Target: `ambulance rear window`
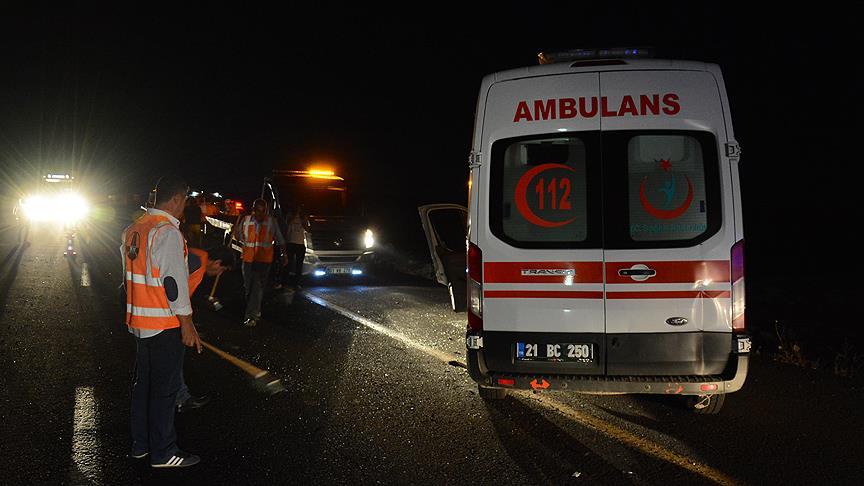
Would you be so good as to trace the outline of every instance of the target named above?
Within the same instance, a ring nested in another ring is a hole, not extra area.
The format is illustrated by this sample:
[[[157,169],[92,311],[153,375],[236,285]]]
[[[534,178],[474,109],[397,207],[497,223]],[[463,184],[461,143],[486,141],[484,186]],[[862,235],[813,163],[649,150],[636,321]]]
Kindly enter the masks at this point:
[[[605,132],[603,137],[607,216],[605,248],[643,248],[692,246],[705,240],[717,232],[721,222],[719,167],[717,162],[716,145],[713,135],[705,132]]]
[[[548,135],[505,139],[495,142],[492,147],[490,226],[496,236],[511,245],[522,248],[576,248],[599,247],[599,189],[598,157],[599,134],[592,132],[576,135]]]

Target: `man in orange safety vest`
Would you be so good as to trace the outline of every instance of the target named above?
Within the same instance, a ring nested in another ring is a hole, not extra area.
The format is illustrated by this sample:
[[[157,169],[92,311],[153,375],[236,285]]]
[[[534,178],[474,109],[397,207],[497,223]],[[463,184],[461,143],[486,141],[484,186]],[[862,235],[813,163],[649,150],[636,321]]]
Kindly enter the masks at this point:
[[[267,203],[262,199],[257,199],[253,204],[252,215],[248,215],[242,218],[234,231],[235,238],[243,243],[242,268],[246,301],[246,308],[244,318],[244,325],[251,327],[255,326],[261,317],[261,303],[269,272],[274,256],[274,239],[284,251],[285,245],[284,237],[275,218],[268,214]],[[283,253],[281,259],[283,265],[287,264],[287,258]]]
[[[126,295],[126,324],[136,343],[135,373],[132,390],[131,418],[132,446],[131,457],[143,458],[149,455],[151,466],[161,468],[192,466],[201,461],[199,457],[180,450],[177,445],[174,419],[176,395],[181,386],[184,346],[194,347],[201,353],[201,342],[192,319],[192,309],[189,298],[189,274],[187,266],[187,248],[179,226],[188,188],[180,177],[167,176],[160,179],[154,192],[154,206],[123,231],[121,248]]]

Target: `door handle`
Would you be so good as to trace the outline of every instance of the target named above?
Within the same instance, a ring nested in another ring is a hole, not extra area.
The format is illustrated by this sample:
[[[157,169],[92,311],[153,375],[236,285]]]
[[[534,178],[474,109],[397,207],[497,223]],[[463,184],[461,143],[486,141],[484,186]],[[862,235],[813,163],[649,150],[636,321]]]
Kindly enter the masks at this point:
[[[644,281],[652,277],[656,276],[656,271],[643,264],[636,264],[629,268],[623,268],[618,270],[619,276],[628,277],[635,281]]]

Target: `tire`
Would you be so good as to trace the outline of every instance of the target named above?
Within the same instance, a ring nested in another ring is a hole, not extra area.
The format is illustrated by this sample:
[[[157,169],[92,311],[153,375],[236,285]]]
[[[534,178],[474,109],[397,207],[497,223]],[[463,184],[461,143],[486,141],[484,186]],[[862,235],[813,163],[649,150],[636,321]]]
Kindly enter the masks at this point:
[[[467,283],[463,280],[457,280],[448,284],[448,290],[451,302],[451,308],[456,312],[467,312]]]
[[[469,376],[478,384],[488,382],[488,377],[486,374],[485,366],[481,367],[481,359],[478,355],[479,351],[468,349],[466,355],[466,364]]]
[[[478,393],[480,397],[484,400],[500,400],[504,399],[509,394],[507,389],[487,387],[486,386],[478,385]]]
[[[725,394],[713,394],[715,395],[695,396],[688,396],[686,399],[687,406],[693,413],[701,415],[715,415],[719,413],[722,408],[725,401]],[[704,401],[707,399],[707,403]]]

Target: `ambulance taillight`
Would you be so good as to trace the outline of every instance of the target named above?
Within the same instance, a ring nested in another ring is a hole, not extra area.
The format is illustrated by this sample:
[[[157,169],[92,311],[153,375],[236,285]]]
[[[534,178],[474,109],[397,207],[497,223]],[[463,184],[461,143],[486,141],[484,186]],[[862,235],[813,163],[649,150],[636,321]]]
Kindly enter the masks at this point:
[[[744,240],[742,239],[733,246],[731,253],[732,277],[732,303],[733,319],[732,324],[733,332],[738,333],[744,332],[746,328],[745,315],[745,265]]]
[[[482,310],[482,252],[479,247],[474,244],[469,242],[467,263],[468,262],[468,301],[469,306],[468,315],[468,330],[481,331],[483,327]]]

